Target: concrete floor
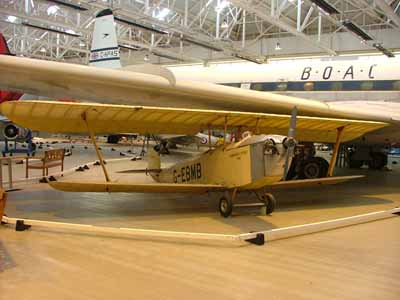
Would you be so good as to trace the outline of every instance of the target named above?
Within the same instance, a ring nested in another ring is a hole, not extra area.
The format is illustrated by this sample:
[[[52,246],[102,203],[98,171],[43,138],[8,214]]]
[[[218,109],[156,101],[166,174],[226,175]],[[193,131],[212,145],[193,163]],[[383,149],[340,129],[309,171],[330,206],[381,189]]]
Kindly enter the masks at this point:
[[[0,299],[108,299],[112,298],[135,299],[261,299],[268,297],[274,299],[400,299],[400,239],[400,217],[390,219],[268,243],[264,246],[184,242],[178,240],[164,241],[139,238],[125,238],[36,228],[23,232],[16,232],[9,226],[0,226]],[[161,195],[157,194],[94,194],[64,193],[52,190],[46,184],[26,184],[21,191],[11,192],[6,210],[9,216],[16,217],[120,227],[134,227],[168,230],[219,233],[236,233],[275,228],[326,220],[392,208],[400,205],[400,168],[395,164],[392,172],[376,172],[365,170],[337,170],[338,174],[362,173],[369,176],[365,179],[335,186],[276,192],[278,207],[272,216],[263,216],[256,210],[236,212],[232,218],[222,219],[217,211],[218,196]],[[131,162],[110,163],[109,168],[141,168],[147,164],[143,161]],[[70,159],[71,163],[94,159],[93,152],[89,150],[84,154],[76,152]],[[191,154],[179,153],[167,157],[167,163]],[[100,170],[93,168],[80,175],[90,177]],[[120,152],[103,151],[107,157],[118,157]],[[242,195],[240,201],[251,201],[247,195]]]

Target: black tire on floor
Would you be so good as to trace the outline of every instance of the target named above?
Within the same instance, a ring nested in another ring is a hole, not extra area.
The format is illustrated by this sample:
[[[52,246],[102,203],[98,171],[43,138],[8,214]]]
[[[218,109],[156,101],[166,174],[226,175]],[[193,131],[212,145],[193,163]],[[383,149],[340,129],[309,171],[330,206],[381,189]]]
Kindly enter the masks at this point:
[[[300,178],[305,179],[313,179],[326,177],[329,165],[325,159],[318,157],[313,157],[311,158],[306,160],[303,165]]]
[[[350,168],[361,168],[362,164],[363,166],[364,161],[360,160],[353,160],[350,158],[348,162]]]
[[[220,198],[219,205],[219,209],[221,216],[223,216],[225,218],[229,217],[232,213],[233,208],[233,204],[232,201],[224,196]]]
[[[377,152],[379,153],[371,153],[372,159],[368,164],[370,169],[378,170],[382,169],[386,164],[387,166],[387,155],[383,154],[385,153],[381,153]]]
[[[263,198],[265,199],[266,209],[266,215],[270,215],[275,209],[276,204],[276,200],[274,196],[273,195],[269,193],[265,193]]]
[[[107,138],[107,143],[116,144],[118,144],[119,140],[120,140],[120,136],[118,135],[109,135]]]
[[[329,162],[323,158],[321,157],[317,157],[315,158],[319,159],[322,167],[322,172],[323,176],[321,177],[326,177],[327,175],[327,174],[329,167]]]

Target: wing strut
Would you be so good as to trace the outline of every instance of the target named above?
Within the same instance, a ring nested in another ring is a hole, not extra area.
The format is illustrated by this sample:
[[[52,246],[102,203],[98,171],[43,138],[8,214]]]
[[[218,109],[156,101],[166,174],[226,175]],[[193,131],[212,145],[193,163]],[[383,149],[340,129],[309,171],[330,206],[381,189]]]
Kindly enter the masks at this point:
[[[82,119],[83,119],[85,123],[87,128],[90,135],[90,137],[95,148],[98,158],[103,170],[106,181],[109,182],[111,181],[105,166],[103,158],[101,153],[98,147],[95,136],[93,130],[90,128],[86,113],[85,111],[82,115]]]
[[[228,116],[225,116],[224,125],[224,132],[223,145],[226,145],[226,141],[227,129]]]
[[[210,150],[212,146],[211,141],[211,127],[209,124],[208,129],[208,140],[209,148]]]
[[[337,127],[337,132],[336,141],[333,152],[330,162],[327,174],[327,177],[329,177],[333,176],[333,172],[336,162],[343,134],[342,136],[342,134],[344,130],[345,127],[343,126],[338,128]]]
[[[295,106],[292,111],[289,127],[287,139],[288,143],[287,144],[287,151],[285,159],[284,171],[283,176],[283,180],[286,180],[289,168],[289,160],[291,156],[293,156],[294,149],[296,145],[295,139],[295,135],[297,118],[297,114],[298,110],[296,106]]]

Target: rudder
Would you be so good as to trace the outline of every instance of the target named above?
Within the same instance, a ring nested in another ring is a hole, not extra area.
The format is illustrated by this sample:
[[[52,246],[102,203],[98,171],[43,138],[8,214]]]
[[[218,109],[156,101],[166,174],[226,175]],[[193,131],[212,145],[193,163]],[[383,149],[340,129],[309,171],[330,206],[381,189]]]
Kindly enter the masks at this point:
[[[120,57],[120,53],[116,33],[113,14],[110,9],[104,9],[97,14],[95,19],[94,28],[91,47],[91,51],[90,56],[89,65],[92,66],[107,68],[121,68]]]

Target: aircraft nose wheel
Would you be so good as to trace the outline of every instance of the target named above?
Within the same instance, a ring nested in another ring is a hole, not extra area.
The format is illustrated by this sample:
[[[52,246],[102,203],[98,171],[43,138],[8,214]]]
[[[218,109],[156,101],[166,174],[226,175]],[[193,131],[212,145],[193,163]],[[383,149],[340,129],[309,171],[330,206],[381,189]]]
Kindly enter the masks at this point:
[[[276,201],[275,197],[271,194],[269,193],[265,193],[262,197],[262,199],[266,206],[266,215],[270,215],[274,210],[276,205]]]
[[[225,218],[229,217],[232,213],[233,208],[233,204],[232,201],[224,196],[220,198],[219,205],[219,209],[221,216],[223,216]]]

